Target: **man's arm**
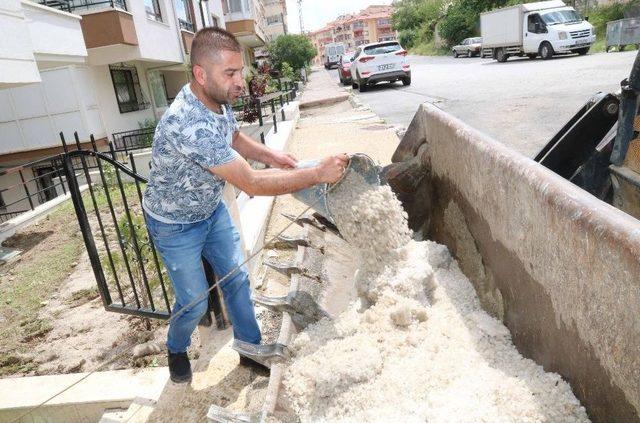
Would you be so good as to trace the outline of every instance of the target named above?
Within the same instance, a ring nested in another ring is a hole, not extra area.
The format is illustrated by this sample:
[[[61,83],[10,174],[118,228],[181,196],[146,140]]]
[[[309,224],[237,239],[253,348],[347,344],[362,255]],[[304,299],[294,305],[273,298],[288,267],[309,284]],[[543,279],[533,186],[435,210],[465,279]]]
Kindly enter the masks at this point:
[[[278,168],[291,168],[295,167],[296,161],[293,156],[283,153],[277,152],[256,141],[239,131],[236,131],[233,136],[232,144],[232,148],[237,151],[240,155],[249,160],[254,160]]]
[[[301,169],[283,170],[272,169],[266,170],[254,170],[241,156],[226,164],[209,168],[210,172],[224,179],[251,196],[262,195],[278,195],[295,192],[323,182],[332,183],[337,182],[342,175],[349,159],[346,155],[328,157],[322,160],[319,166]]]

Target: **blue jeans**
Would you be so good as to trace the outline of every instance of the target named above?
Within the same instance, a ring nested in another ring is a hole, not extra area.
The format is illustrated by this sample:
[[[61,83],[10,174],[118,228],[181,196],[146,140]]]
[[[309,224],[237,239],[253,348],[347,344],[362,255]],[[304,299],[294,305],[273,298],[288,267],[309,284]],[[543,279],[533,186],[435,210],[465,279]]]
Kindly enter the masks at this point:
[[[168,224],[157,220],[145,213],[146,222],[154,244],[166,267],[174,289],[176,300],[172,311],[174,315],[188,305],[188,309],[170,322],[167,343],[168,351],[174,353],[185,352],[190,344],[191,335],[208,307],[208,296],[203,294],[208,288],[202,261],[202,256],[210,264],[218,278],[222,278],[244,261],[239,234],[233,223],[225,205],[221,202],[213,214],[205,220],[189,224]],[[262,339],[251,298],[250,284],[246,267],[242,266],[220,284],[227,311],[231,321],[235,338],[250,343],[259,344]],[[202,297],[200,301],[191,306],[192,302]]]

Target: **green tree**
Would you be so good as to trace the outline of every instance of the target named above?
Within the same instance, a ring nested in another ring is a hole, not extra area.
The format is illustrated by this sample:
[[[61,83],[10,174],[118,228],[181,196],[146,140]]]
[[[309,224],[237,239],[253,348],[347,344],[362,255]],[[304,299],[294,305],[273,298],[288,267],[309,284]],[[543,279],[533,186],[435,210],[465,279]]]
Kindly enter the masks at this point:
[[[278,70],[282,71],[283,63],[287,63],[297,72],[303,68],[316,56],[317,52],[310,41],[306,36],[297,34],[286,34],[278,37],[268,45],[268,49],[271,62]]]

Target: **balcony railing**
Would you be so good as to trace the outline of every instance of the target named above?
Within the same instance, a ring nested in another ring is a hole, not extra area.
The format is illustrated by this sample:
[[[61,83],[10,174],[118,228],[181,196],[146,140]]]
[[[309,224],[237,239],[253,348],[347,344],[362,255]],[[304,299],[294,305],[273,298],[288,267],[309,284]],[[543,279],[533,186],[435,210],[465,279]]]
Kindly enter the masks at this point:
[[[178,19],[179,21],[180,28],[187,31],[194,32],[194,27],[193,23],[186,21],[182,19]]]
[[[40,0],[39,4],[65,11],[71,13],[78,10],[88,10],[101,7],[119,8],[126,11],[127,8],[125,0]]]

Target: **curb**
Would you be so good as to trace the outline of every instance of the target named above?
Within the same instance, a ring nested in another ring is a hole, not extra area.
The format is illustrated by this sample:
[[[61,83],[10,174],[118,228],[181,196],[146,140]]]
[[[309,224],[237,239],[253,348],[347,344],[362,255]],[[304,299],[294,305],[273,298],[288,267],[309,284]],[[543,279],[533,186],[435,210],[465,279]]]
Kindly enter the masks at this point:
[[[305,102],[300,104],[300,108],[301,110],[323,106],[330,105],[345,101],[349,99],[349,94],[345,93],[341,94],[331,97],[329,97],[317,100],[313,100]]]

